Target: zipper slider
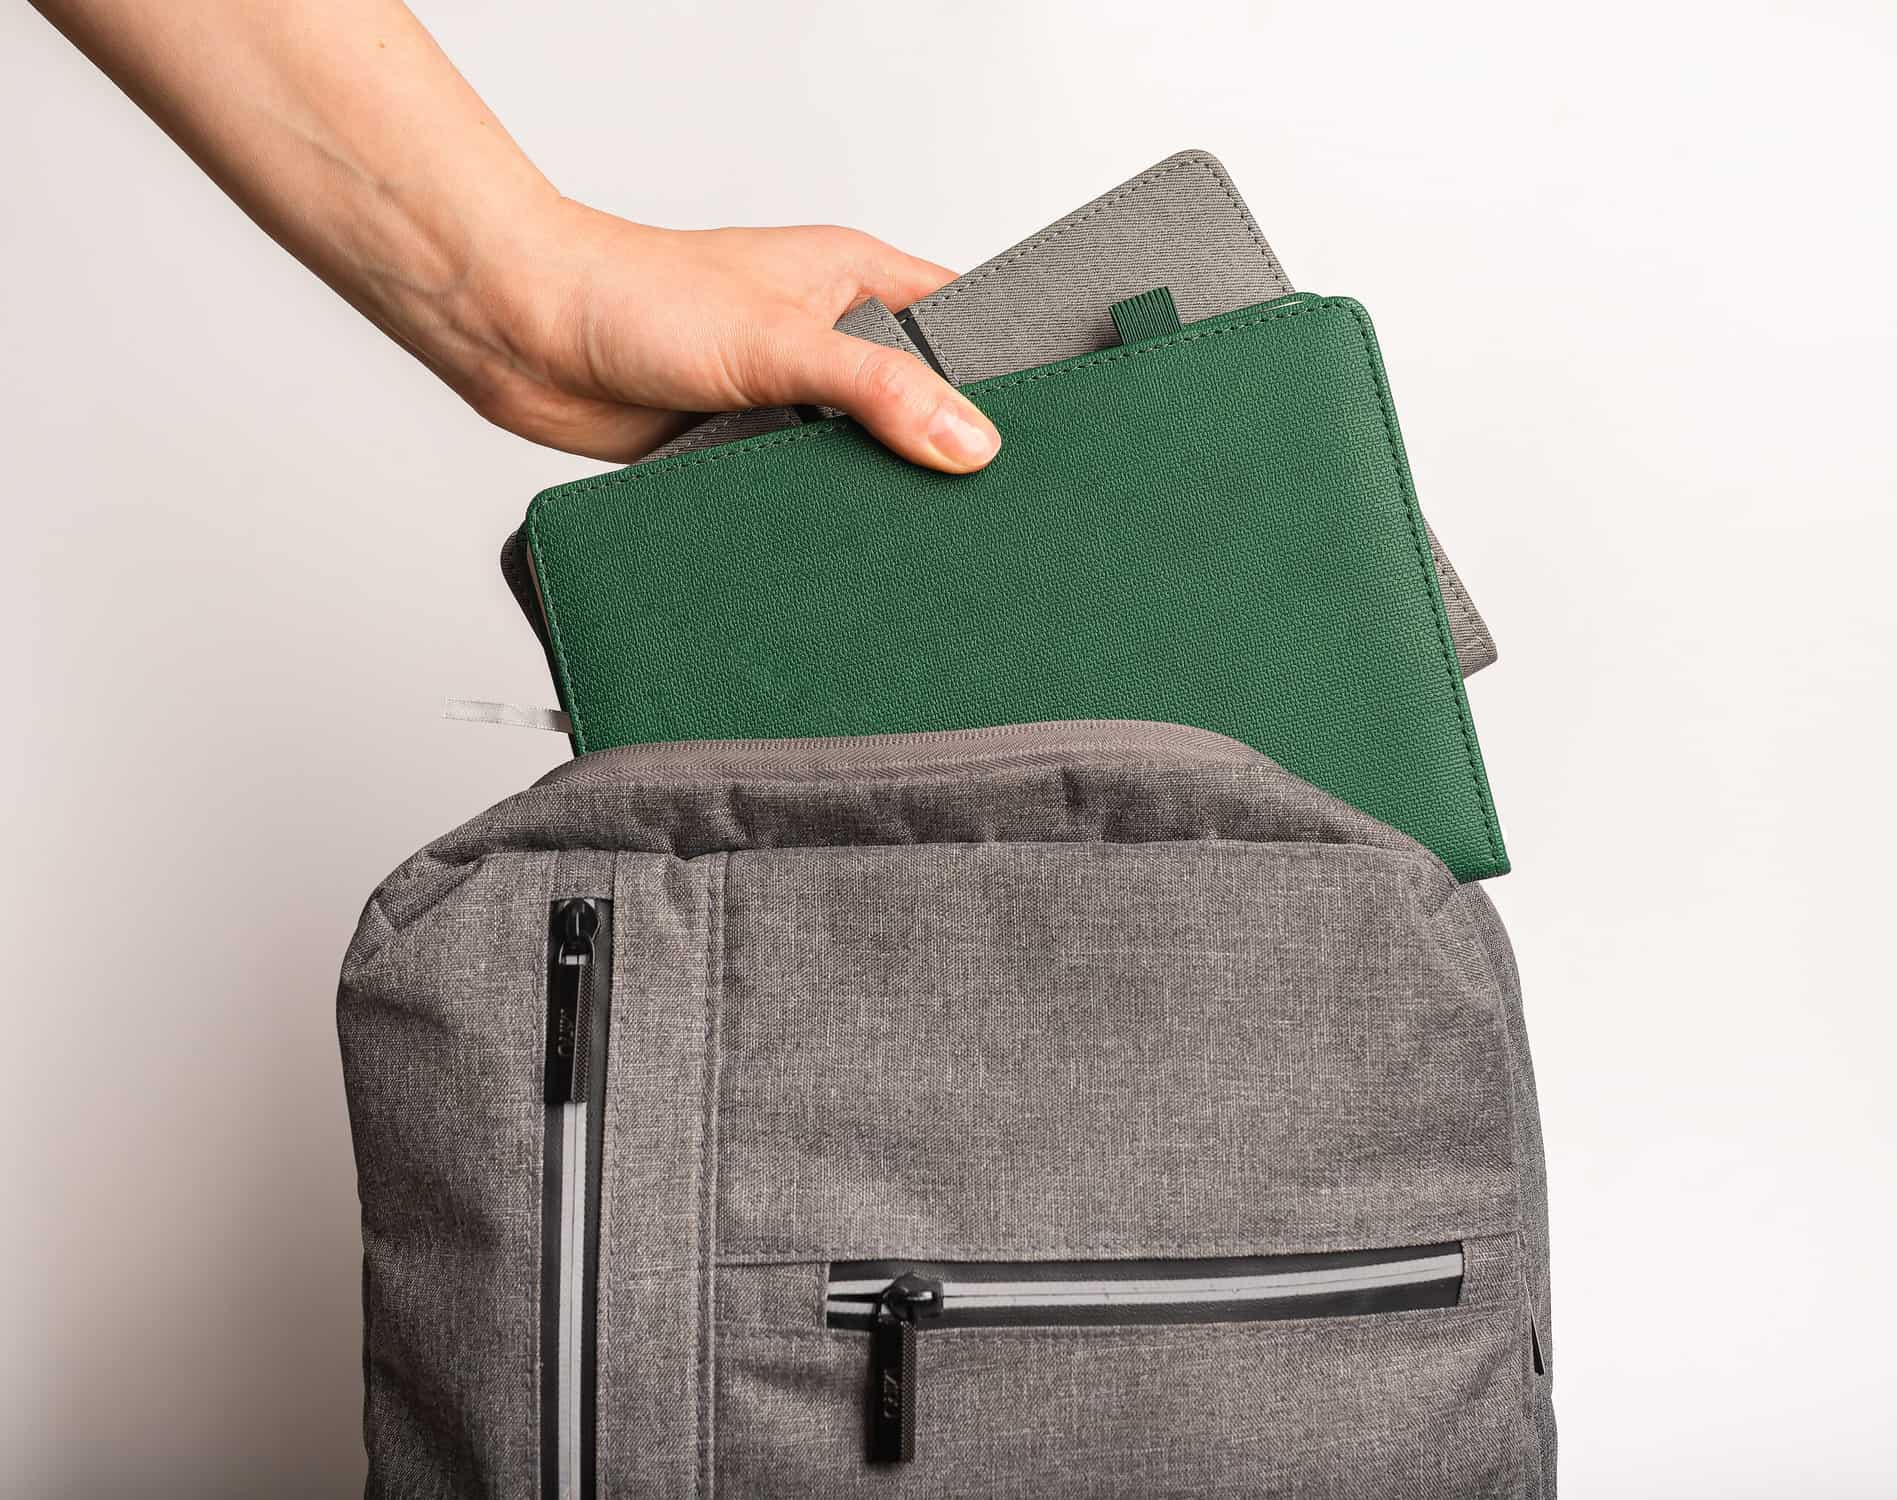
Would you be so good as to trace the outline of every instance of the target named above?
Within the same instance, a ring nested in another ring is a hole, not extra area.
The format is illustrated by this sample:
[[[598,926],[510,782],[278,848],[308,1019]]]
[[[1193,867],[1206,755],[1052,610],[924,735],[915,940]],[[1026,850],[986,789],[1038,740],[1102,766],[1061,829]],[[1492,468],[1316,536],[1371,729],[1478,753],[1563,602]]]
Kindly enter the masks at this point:
[[[870,1461],[876,1462],[911,1462],[914,1458],[916,1417],[917,1339],[919,1321],[942,1316],[945,1292],[941,1281],[906,1272],[884,1290],[878,1301],[872,1334]]]
[[[556,1104],[583,1102],[587,1096],[595,939],[600,923],[599,903],[585,897],[555,902],[552,916],[545,1085],[545,1103]]]

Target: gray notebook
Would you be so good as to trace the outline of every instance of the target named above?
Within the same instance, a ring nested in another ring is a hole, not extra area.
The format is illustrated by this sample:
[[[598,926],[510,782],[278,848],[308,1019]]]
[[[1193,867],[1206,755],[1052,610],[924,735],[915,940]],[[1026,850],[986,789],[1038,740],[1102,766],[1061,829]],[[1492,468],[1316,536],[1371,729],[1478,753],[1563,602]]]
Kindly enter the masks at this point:
[[[1293,291],[1282,267],[1217,159],[1203,151],[1182,151],[1104,194],[897,314],[872,300],[838,320],[839,330],[918,355],[957,385],[1105,349],[1120,342],[1109,310],[1114,303],[1157,286],[1169,287],[1182,322],[1228,313]],[[1477,671],[1497,658],[1493,640],[1432,531],[1430,539],[1443,600],[1464,676]],[[773,407],[715,415],[642,458],[646,462],[796,425],[805,417],[792,407]],[[519,532],[503,546],[501,568],[530,623],[545,644],[545,624]]]

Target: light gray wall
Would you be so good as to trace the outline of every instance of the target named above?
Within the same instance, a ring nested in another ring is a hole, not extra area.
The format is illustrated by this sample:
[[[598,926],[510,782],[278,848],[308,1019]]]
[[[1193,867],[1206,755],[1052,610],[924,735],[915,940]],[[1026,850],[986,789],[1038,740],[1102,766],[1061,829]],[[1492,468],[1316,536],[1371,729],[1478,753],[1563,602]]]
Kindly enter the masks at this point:
[[[1302,5],[858,4],[825,6],[427,3],[422,12],[494,107],[565,191],[661,224],[843,220],[962,267],[1181,145],[1223,154],[1299,286],[1358,295],[1377,315],[1424,500],[1500,638],[1504,659],[1472,693],[1518,872],[1495,890],[1523,953],[1552,1147],[1567,1494],[1578,1497],[1874,1497],[1897,1491],[1888,1406],[1897,985],[1890,977],[1894,310],[1891,94],[1897,15],[1887,4]],[[366,891],[400,857],[560,759],[557,738],[441,723],[444,694],[546,702],[541,659],[492,568],[493,549],[535,488],[594,468],[487,429],[265,240],[29,10],[0,11],[5,197],[0,212],[0,592],[5,660],[6,1212],[0,1448],[27,1495],[337,1495],[358,1482],[356,1207],[330,1009],[335,964]]]

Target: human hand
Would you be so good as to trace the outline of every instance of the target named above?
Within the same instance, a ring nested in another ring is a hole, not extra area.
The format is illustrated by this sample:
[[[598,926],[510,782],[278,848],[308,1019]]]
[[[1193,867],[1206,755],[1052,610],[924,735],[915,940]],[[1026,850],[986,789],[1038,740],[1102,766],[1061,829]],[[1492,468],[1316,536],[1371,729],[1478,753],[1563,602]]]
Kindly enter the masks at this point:
[[[646,454],[697,414],[747,406],[812,403],[845,409],[904,457],[951,472],[980,468],[1000,444],[988,419],[916,357],[834,332],[835,319],[872,295],[896,311],[950,279],[949,272],[854,231],[817,227],[679,232],[635,224],[563,199],[519,149],[400,0],[292,0],[264,7],[242,0],[35,0],[42,10],[159,122],[265,230],[496,424],[539,443],[614,461]]]
[[[845,409],[893,450],[918,463],[958,473],[978,468],[992,458],[1000,439],[983,414],[915,356],[837,333],[832,324],[870,296],[897,311],[950,280],[953,273],[852,230],[823,226],[678,232],[636,224],[564,199],[552,199],[492,262],[482,262],[452,299],[441,301],[404,336],[479,413],[504,428],[551,447],[622,462],[652,450],[686,423],[680,415],[753,406],[811,404]]]

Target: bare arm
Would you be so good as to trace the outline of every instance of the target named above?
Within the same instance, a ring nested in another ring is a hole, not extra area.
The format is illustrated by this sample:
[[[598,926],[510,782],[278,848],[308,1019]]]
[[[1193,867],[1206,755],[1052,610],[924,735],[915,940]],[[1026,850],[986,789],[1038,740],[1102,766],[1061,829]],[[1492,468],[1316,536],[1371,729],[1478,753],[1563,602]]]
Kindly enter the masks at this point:
[[[833,332],[834,319],[871,295],[898,309],[949,280],[950,272],[851,230],[823,227],[678,232],[632,223],[564,199],[531,163],[411,13],[393,0],[36,0],[39,9],[129,95],[271,236],[495,423],[539,443],[611,460],[636,458],[677,430],[681,413],[795,402],[848,409],[889,445],[914,461],[957,472],[981,466],[999,443],[988,420],[916,359]]]

